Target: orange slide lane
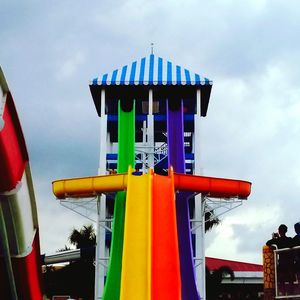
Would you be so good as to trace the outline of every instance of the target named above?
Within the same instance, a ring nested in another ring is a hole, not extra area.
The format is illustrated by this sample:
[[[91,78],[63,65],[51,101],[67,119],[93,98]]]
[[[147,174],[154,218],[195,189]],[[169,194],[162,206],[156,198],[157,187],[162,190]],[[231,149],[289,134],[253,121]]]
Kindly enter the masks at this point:
[[[154,173],[153,182],[152,217],[152,256],[151,267],[152,271],[151,278],[151,300],[181,300],[181,291],[180,268],[178,246],[176,219],[175,199],[173,175],[172,172],[169,176],[161,176]]]
[[[174,177],[175,187],[176,190],[187,191],[198,192],[206,194],[210,197],[223,198],[227,198],[236,197],[242,199],[247,199],[251,192],[251,183],[247,181],[219,178],[201,176],[189,175],[184,174],[174,173]]]

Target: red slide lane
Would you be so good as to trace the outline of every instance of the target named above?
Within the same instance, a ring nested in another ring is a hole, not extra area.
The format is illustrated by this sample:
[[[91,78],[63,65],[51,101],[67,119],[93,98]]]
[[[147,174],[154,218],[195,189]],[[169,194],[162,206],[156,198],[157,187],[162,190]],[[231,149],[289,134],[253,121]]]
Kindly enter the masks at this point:
[[[0,132],[0,192],[10,191],[16,187],[16,185],[21,179],[23,175],[28,158],[25,142],[21,127],[15,106],[10,92],[8,92],[6,97],[6,101],[4,105],[3,116],[4,126]]]
[[[151,299],[156,300],[181,300],[181,291],[180,268],[178,245],[176,219],[175,203],[174,184],[172,176],[161,176],[154,173],[153,182],[152,219],[152,252],[151,293]]]
[[[12,263],[15,276],[16,284],[18,295],[20,299],[41,300],[42,296],[41,285],[41,280],[40,276],[41,272],[41,266],[39,238],[38,231],[37,231],[33,242],[32,249],[31,253],[25,257],[12,257]],[[3,258],[0,257],[0,299],[9,299],[10,295],[9,290],[10,290],[5,269]]]
[[[186,191],[206,193],[210,197],[217,197],[224,198],[237,197],[242,199],[246,199],[250,195],[251,191],[251,183],[246,181],[230,179],[219,178],[200,176],[180,174],[174,174],[175,187],[177,190]]]

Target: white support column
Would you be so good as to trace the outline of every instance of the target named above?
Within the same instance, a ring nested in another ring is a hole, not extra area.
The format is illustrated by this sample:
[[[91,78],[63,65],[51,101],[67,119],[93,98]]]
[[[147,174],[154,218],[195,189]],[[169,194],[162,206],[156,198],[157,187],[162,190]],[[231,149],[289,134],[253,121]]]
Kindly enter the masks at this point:
[[[97,203],[97,230],[96,249],[95,282],[95,300],[100,300],[102,296],[104,288],[104,278],[106,270],[101,263],[101,259],[105,258],[105,228],[101,225],[101,221],[105,220],[106,216],[106,195],[98,196]],[[103,88],[101,91],[101,106],[100,129],[100,144],[99,163],[98,174],[102,175],[106,174],[106,166],[107,142],[107,116],[105,113],[105,91]]]
[[[196,265],[199,265],[196,269],[196,274],[197,286],[202,300],[206,300],[205,281],[205,217],[204,213],[205,205],[205,201],[203,195],[197,195],[195,198],[195,220],[198,221],[194,225],[199,226],[195,231],[195,256],[201,261],[196,261]],[[197,111],[195,116],[194,145],[195,166],[194,173],[201,176],[201,152],[200,130],[201,106],[201,93],[199,88],[197,91]]]
[[[7,94],[2,87],[2,82],[0,82],[0,132],[3,129],[4,125],[3,115],[4,111],[4,107],[6,99]],[[0,73],[0,77],[1,76],[1,73]],[[1,72],[1,68],[0,71]],[[1,81],[1,77],[0,78]]]
[[[149,89],[149,100],[147,121],[148,125],[147,130],[147,143],[149,148],[148,149],[148,167],[154,168],[154,125],[153,106],[153,90],[151,89]]]
[[[16,285],[13,270],[9,246],[8,236],[3,212],[1,202],[0,204],[0,236],[1,240],[0,249],[1,250],[7,275],[10,291],[12,300],[18,300],[18,297]]]
[[[145,150],[147,145],[147,128],[146,121],[143,121],[142,138],[142,147],[143,145],[141,158],[142,164],[142,170],[143,174],[145,174],[147,169],[146,160],[146,154]]]

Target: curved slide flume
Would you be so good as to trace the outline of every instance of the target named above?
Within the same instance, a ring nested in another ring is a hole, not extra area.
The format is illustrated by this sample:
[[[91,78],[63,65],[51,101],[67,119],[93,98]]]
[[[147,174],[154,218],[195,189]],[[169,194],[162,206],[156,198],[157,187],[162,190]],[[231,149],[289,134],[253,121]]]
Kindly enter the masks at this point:
[[[120,298],[121,270],[122,272],[122,257],[123,245],[124,229],[125,207],[126,192],[117,192],[114,205],[114,217],[110,258],[106,281],[103,296],[103,300],[119,300]],[[117,172],[122,173],[127,172],[129,165],[134,166],[135,160],[135,102],[133,101],[131,110],[125,111],[122,108],[120,100],[118,106],[118,153]]]
[[[0,299],[22,299],[39,300],[42,298],[41,279],[41,268],[38,223],[36,206],[30,169],[28,155],[22,130],[12,96],[8,88],[3,74],[0,67],[0,181],[0,283]]]
[[[223,198],[232,198],[247,199],[251,192],[251,184],[249,181],[211,177],[191,175],[176,173],[174,173],[174,183],[175,191],[186,191],[206,194],[210,197]],[[53,192],[57,199],[64,199],[70,197],[74,198],[79,197],[81,198],[92,197],[98,194],[116,191],[124,191],[127,189],[128,181],[128,173],[122,174],[95,176],[79,178],[64,179],[53,181]]]
[[[251,192],[251,184],[249,181],[211,177],[191,175],[176,173],[174,173],[174,183],[175,191],[181,191],[201,193],[207,194],[209,197],[224,198],[232,198],[247,199]],[[57,199],[64,199],[70,197],[74,198],[78,197],[83,198],[88,197],[92,197],[98,194],[116,191],[126,191],[128,184],[128,173],[122,174],[95,176],[79,178],[64,179],[53,181],[53,192]],[[162,199],[166,198],[164,189],[162,192]],[[163,179],[168,177],[163,177],[159,176],[163,186]],[[159,187],[156,188],[159,192]],[[159,186],[159,180],[157,184]]]
[[[181,274],[181,278],[182,300],[199,300],[200,298],[196,284],[192,248],[190,225],[190,220],[188,200],[188,194],[185,192],[181,192],[176,195],[176,206],[177,226]],[[180,173],[185,173],[184,139],[183,101],[171,103],[172,99],[167,101],[167,131],[168,153],[168,165],[173,167],[175,172]]]

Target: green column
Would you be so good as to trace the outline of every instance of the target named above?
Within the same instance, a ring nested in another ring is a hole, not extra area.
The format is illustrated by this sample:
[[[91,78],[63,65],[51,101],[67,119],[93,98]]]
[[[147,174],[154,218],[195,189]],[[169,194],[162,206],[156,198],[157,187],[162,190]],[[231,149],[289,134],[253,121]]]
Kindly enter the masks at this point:
[[[124,228],[125,208],[126,192],[118,192],[115,197],[114,210],[114,216],[110,259],[103,296],[103,300],[119,300],[120,298],[121,275],[122,265],[122,254],[123,246]],[[119,100],[118,109],[118,152],[117,173],[126,173],[130,164],[134,169],[135,161],[135,102],[133,103],[133,107],[131,111],[126,112],[122,110],[120,101]]]

